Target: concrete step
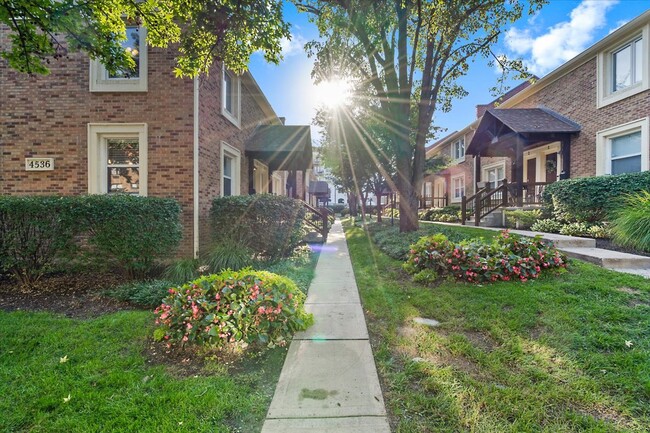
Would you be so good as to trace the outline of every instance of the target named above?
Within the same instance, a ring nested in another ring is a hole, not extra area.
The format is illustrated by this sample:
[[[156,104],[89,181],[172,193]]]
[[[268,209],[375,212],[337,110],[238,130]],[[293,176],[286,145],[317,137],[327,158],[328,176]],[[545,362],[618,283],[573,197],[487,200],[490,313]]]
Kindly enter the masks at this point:
[[[590,238],[586,238],[549,233],[525,231],[512,229],[510,233],[531,237],[537,235],[541,235],[543,239],[553,242],[556,248],[562,249],[569,248],[595,248],[596,244],[595,239]]]
[[[613,269],[650,269],[650,257],[639,256],[620,252],[596,248],[559,248],[563,251],[570,257],[579,259],[596,264],[603,267]]]

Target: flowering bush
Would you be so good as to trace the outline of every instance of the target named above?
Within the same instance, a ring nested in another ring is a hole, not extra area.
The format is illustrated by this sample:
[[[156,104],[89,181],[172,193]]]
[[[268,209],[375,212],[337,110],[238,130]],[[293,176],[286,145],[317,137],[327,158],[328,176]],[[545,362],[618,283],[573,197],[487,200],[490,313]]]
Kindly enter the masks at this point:
[[[305,312],[304,307],[305,296],[292,281],[287,278],[269,272],[247,269],[239,271],[228,271],[199,278],[180,287],[169,289],[169,294],[155,311],[157,328],[154,334],[155,339],[168,341],[170,345],[176,343],[192,343],[221,347],[228,344],[261,342],[270,346],[286,344],[286,340],[296,332],[307,329],[313,322],[313,316]]]
[[[441,234],[421,238],[416,244],[412,245],[407,261],[403,266],[407,272],[414,275],[414,279],[421,281],[430,281],[432,276],[450,276],[456,279],[476,283],[491,282],[499,280],[505,281],[518,279],[522,281],[538,277],[543,269],[566,266],[566,257],[553,247],[542,242],[540,236],[533,239],[511,236],[506,229],[490,243],[480,240],[465,241],[455,244]]]

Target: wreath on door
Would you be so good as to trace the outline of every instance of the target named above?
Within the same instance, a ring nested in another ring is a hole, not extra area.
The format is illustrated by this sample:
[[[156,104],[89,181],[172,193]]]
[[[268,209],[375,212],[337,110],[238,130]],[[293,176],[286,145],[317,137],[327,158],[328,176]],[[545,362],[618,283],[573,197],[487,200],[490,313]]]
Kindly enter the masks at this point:
[[[555,172],[557,172],[557,161],[551,159],[547,159],[546,162],[546,172],[550,173]]]

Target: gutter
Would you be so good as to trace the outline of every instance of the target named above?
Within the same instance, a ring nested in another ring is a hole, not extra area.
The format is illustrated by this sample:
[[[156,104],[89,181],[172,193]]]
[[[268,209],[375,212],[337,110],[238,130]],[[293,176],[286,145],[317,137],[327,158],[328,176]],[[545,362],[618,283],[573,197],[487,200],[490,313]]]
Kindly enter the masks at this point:
[[[198,259],[199,247],[199,80],[198,76],[194,78],[193,107],[193,184],[193,257]]]

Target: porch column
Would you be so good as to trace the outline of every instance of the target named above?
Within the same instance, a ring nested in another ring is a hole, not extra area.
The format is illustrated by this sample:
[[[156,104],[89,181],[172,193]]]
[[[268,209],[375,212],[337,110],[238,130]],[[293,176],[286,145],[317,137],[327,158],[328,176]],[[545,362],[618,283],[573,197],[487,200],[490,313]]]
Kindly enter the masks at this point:
[[[561,149],[562,169],[560,175],[560,180],[566,179],[570,178],[570,165],[571,161],[570,150],[570,141],[571,141],[570,137],[564,137],[561,141]]]
[[[523,207],[523,170],[524,166],[523,151],[525,140],[520,134],[516,134],[515,150],[515,157],[513,163],[513,174],[514,180],[517,184],[516,193],[516,203],[518,207]]]
[[[477,190],[478,192],[478,187],[477,183],[482,180],[481,179],[481,158],[480,151],[474,158],[475,163],[474,166],[474,192],[472,193],[476,193]]]
[[[251,195],[256,193],[255,189],[254,188],[254,158],[250,157],[248,157],[248,189],[248,194]]]

